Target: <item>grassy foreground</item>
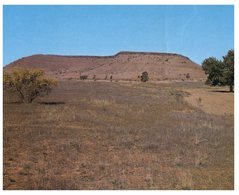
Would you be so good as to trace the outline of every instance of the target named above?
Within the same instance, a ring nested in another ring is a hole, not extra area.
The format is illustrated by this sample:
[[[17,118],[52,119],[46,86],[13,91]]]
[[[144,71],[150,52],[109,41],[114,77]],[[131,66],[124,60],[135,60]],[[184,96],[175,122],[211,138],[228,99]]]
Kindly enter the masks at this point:
[[[218,115],[204,112],[200,107],[194,107],[186,101],[186,97],[190,97],[190,89],[197,89],[204,90],[205,86],[199,83],[180,83],[170,84],[103,82],[66,81],[61,83],[49,96],[37,100],[31,104],[20,104],[9,94],[4,94],[3,143],[4,154],[3,177],[4,189],[234,189],[234,114],[224,114]]]

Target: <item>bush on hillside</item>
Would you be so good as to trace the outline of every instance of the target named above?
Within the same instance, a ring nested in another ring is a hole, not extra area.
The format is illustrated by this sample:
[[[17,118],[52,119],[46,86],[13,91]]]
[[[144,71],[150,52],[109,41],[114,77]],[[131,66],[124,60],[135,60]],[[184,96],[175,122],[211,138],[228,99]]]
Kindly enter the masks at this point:
[[[149,79],[148,72],[144,71],[141,76],[141,81],[144,82],[148,81]]]

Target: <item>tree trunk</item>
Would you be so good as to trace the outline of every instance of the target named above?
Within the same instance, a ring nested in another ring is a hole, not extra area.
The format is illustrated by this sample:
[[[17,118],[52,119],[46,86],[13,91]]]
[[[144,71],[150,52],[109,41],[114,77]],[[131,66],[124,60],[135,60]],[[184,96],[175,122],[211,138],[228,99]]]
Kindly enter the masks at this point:
[[[230,92],[233,92],[233,87],[234,86],[230,85]]]
[[[25,98],[24,99],[24,95],[21,93],[19,93],[18,96],[20,100],[21,103],[23,103]]]

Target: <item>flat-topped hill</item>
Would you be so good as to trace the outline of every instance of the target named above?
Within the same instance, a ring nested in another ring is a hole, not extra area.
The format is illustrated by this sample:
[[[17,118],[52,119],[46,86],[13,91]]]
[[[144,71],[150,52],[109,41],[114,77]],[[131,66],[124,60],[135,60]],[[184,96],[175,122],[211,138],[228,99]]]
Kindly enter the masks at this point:
[[[139,75],[144,71],[148,72],[151,80],[155,80],[192,79],[197,80],[205,78],[205,74],[200,66],[189,59],[189,58],[182,55],[169,53],[145,52],[130,52],[124,51],[112,56],[75,56],[53,55],[44,55],[40,54],[22,58],[7,65],[4,70],[10,71],[14,68],[19,68],[23,67],[28,68],[37,68],[44,69],[47,75],[57,79],[79,79],[81,75],[87,75],[91,79],[95,74],[97,79],[103,79],[107,76],[108,80],[112,74],[113,79],[126,80],[137,80]]]

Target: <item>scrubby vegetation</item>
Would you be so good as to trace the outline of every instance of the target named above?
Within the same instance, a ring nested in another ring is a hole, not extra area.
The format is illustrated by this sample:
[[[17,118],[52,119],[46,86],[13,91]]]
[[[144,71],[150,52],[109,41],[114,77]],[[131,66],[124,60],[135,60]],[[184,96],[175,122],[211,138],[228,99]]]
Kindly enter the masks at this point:
[[[89,77],[86,75],[81,75],[80,78],[80,80],[85,80]]]
[[[17,94],[21,102],[30,103],[35,99],[40,96],[42,96],[46,95],[50,93],[53,87],[57,85],[57,82],[51,79],[49,79],[44,76],[44,72],[43,70],[33,69],[19,69],[15,70],[11,73],[4,73],[3,85],[4,89],[16,94]]]
[[[190,79],[190,74],[188,72],[186,75],[187,80],[188,79]]]
[[[149,77],[148,72],[144,71],[141,75],[141,81],[144,82],[148,81],[149,79]]]

